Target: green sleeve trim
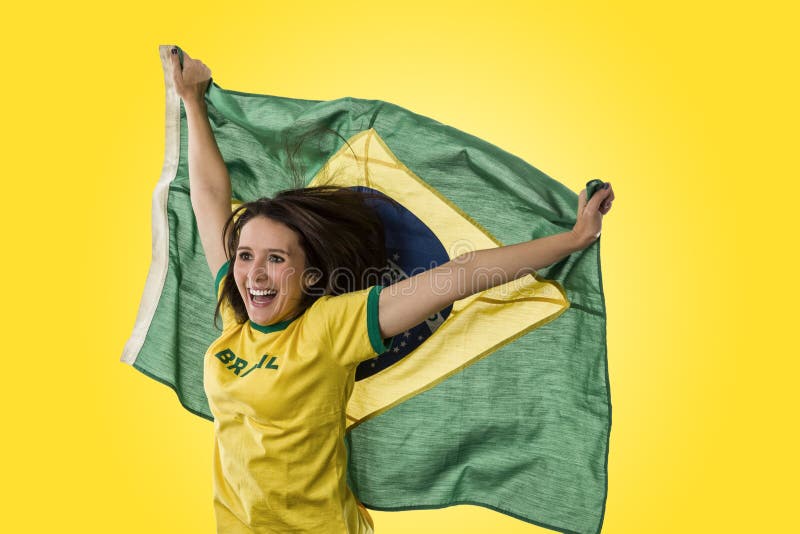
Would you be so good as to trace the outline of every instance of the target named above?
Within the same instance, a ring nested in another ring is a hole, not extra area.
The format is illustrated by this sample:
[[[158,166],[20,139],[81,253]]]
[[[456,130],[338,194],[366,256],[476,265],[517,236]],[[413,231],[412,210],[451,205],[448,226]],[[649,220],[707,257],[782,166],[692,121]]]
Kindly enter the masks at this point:
[[[370,342],[375,353],[379,355],[385,352],[391,348],[393,344],[394,338],[383,339],[380,334],[379,319],[378,313],[379,307],[379,295],[384,286],[379,285],[374,285],[368,293],[367,308],[367,323],[369,338]]]
[[[230,259],[224,264],[223,264],[216,276],[215,281],[215,295],[219,294],[219,286],[223,278],[227,275],[229,267]]]

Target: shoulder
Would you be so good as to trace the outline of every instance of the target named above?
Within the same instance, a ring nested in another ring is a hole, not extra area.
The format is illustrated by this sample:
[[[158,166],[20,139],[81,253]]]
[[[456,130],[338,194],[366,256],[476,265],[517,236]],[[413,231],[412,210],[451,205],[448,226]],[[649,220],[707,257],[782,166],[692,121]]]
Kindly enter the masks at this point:
[[[378,315],[379,294],[384,287],[377,285],[365,289],[334,296],[326,295],[317,299],[307,310],[304,327],[316,331],[316,337],[332,348],[337,357],[343,362],[356,362],[383,353],[390,345],[392,340],[381,339]]]
[[[355,313],[361,311],[368,312],[373,309],[376,313],[380,293],[383,287],[379,285],[375,285],[368,288],[338,295],[324,295],[320,297],[307,309],[306,313],[311,316],[329,316],[336,317],[343,313]]]
[[[230,259],[220,267],[216,275],[214,284],[216,297],[219,304],[219,312],[222,319],[222,326],[223,330],[239,326],[240,328],[242,324],[237,321],[236,314],[228,299],[223,292],[225,288],[225,280],[228,274]]]

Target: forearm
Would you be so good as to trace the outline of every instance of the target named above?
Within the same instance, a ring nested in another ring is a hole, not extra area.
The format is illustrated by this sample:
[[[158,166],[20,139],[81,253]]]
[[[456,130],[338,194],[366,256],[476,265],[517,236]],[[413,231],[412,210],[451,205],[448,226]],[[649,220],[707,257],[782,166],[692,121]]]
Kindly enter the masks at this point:
[[[215,139],[209,123],[206,104],[203,99],[183,101],[187,116],[188,138],[188,164],[190,187],[190,192],[209,191],[224,198],[229,199],[231,195],[230,177]]]
[[[591,245],[600,235],[602,216],[608,212],[613,195],[607,182],[606,188],[602,190],[587,204],[585,191],[581,191],[578,201],[578,220],[572,230],[513,245],[470,252],[462,254],[443,264],[394,283],[381,292],[379,300],[379,324],[381,335],[387,337],[406,331],[426,318],[459,300],[531,274]]]
[[[579,241],[578,237],[572,230],[513,245],[490,249],[486,249],[465,253],[451,261],[457,273],[456,282],[459,300],[473,294],[514,280],[557,262],[573,253],[585,248]]]

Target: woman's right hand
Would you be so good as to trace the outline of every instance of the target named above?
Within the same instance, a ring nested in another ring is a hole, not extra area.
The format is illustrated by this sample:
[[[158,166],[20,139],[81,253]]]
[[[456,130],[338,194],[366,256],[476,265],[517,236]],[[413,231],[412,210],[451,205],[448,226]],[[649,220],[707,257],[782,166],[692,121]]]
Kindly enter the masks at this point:
[[[205,93],[211,80],[211,71],[201,60],[192,59],[184,50],[183,55],[183,67],[181,67],[177,48],[173,48],[171,53],[173,69],[172,72],[172,77],[175,89],[177,93],[184,101],[203,101]]]

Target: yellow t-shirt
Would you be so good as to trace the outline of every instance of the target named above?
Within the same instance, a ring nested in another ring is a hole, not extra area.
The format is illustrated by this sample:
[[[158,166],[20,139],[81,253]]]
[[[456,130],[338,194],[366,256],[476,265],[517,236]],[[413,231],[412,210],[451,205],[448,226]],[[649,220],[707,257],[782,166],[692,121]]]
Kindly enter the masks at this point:
[[[214,419],[215,443],[213,466],[214,506],[218,532],[226,534],[253,533],[333,533],[372,534],[372,520],[346,484],[347,456],[344,444],[345,408],[353,389],[355,369],[359,362],[372,358],[388,349],[392,342],[381,338],[378,326],[378,296],[382,286],[373,286],[367,289],[337,296],[322,296],[298,318],[265,327],[248,321],[238,324],[231,306],[224,302],[220,312],[224,331],[210,346],[204,357],[204,387]],[[227,262],[216,277],[217,295],[228,269]]]

